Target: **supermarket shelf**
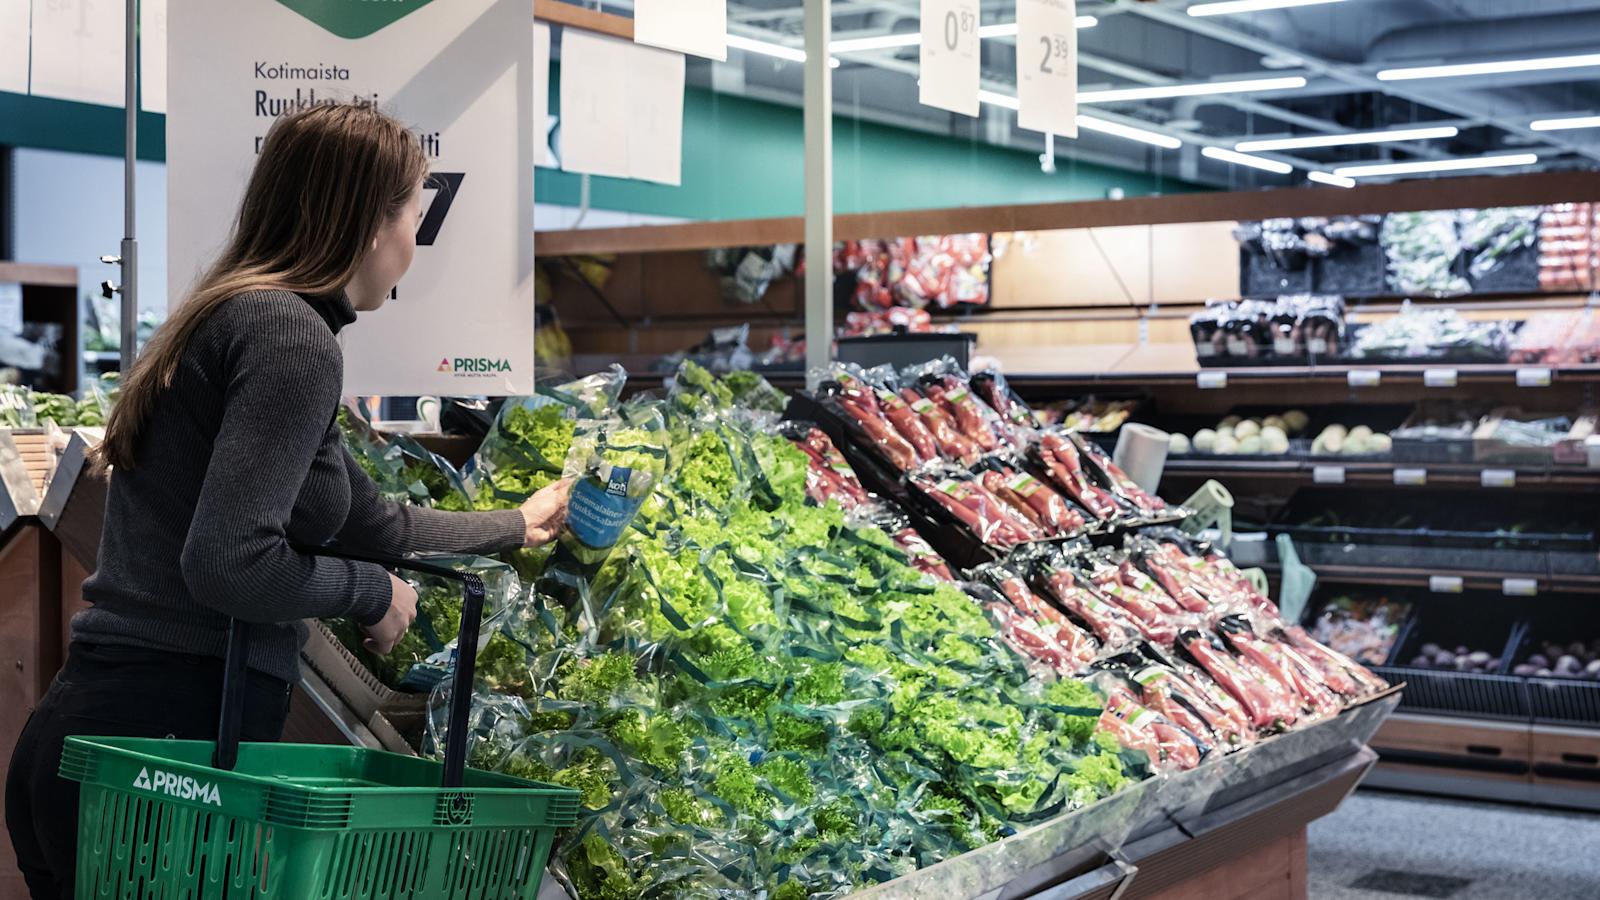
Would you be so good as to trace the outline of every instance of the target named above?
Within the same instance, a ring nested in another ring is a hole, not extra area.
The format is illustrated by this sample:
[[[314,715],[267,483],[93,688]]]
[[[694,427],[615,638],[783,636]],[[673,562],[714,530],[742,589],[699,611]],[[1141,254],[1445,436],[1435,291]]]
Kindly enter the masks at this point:
[[[1537,468],[1514,468],[1475,464],[1431,464],[1396,461],[1350,460],[1337,456],[1318,457],[1261,459],[1233,457],[1168,457],[1164,474],[1189,478],[1248,478],[1281,480],[1296,485],[1318,483],[1317,469],[1337,469],[1344,484],[1380,484],[1401,487],[1445,487],[1484,486],[1487,477],[1495,488],[1600,489],[1600,470],[1571,466],[1556,466]],[[1396,470],[1426,473],[1422,484],[1414,477],[1396,482]],[[1507,472],[1512,473],[1511,480],[1501,480]]]
[[[1584,575],[1429,568],[1389,567],[1360,565],[1335,565],[1311,563],[1319,581],[1346,584],[1364,584],[1429,588],[1435,576],[1460,580],[1459,589],[1466,590],[1506,591],[1508,581],[1519,583],[1532,582],[1537,594],[1558,593],[1600,594],[1600,575]],[[1275,562],[1261,566],[1270,573],[1276,574],[1279,568]]]
[[[1600,727],[1582,728],[1538,724],[1489,722],[1467,717],[1399,712],[1384,722],[1370,743],[1381,759],[1365,782],[1371,786],[1480,799],[1497,799],[1594,810],[1600,808]]]
[[[1353,371],[1357,380],[1376,372],[1380,384],[1423,385],[1432,371],[1451,370],[1458,385],[1517,385],[1519,370],[1549,369],[1551,383],[1571,382],[1586,383],[1600,382],[1600,365],[1565,367],[1535,367],[1504,364],[1453,364],[1363,365],[1345,362],[1305,366],[1273,366],[1201,368],[1190,363],[1195,357],[1192,344],[1153,344],[1127,345],[1127,352],[1108,368],[1046,371],[1041,366],[1007,366],[1008,354],[1004,349],[992,354],[1001,361],[1012,383],[1038,388],[1099,386],[1120,387],[1198,386],[1202,376],[1217,386],[1243,383],[1265,385],[1350,384]],[[1058,363],[1067,354],[1055,354]]]

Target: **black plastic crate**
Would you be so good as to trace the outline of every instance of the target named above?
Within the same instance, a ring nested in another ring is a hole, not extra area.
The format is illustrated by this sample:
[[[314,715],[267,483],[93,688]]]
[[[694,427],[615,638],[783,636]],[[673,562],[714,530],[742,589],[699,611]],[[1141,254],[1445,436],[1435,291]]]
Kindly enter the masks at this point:
[[[1430,399],[1418,403],[1411,415],[1399,428],[1413,431],[1410,436],[1393,435],[1393,456],[1396,461],[1445,464],[1474,462],[1474,447],[1472,436],[1477,424],[1491,410],[1489,404],[1473,401]],[[1464,428],[1447,428],[1438,423],[1432,430],[1425,430],[1429,422],[1436,423],[1465,422]]]
[[[1600,682],[1536,677],[1526,679],[1532,719],[1537,723],[1546,724],[1588,726],[1600,725]]]
[[[1310,545],[1318,541],[1367,545],[1403,545],[1483,551],[1463,558],[1464,564],[1441,561],[1440,565],[1484,571],[1500,565],[1513,566],[1515,571],[1543,571],[1549,566],[1544,557],[1553,552],[1594,554],[1596,547],[1594,526],[1577,505],[1551,503],[1548,494],[1501,492],[1488,504],[1481,490],[1441,490],[1415,496],[1396,506],[1391,489],[1346,487],[1304,487],[1296,491],[1269,527],[1290,534]]]
[[[1406,684],[1399,706],[1399,711],[1434,713],[1527,722],[1530,718],[1526,680],[1512,676],[1472,674],[1387,666],[1374,667],[1373,671],[1390,682]]]

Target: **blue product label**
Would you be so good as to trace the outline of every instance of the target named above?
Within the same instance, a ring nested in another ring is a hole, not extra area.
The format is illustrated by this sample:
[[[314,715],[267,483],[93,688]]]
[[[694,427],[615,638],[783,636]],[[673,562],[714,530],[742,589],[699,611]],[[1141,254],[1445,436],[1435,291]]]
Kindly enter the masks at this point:
[[[644,497],[629,498],[629,484],[633,474],[630,468],[617,466],[611,469],[609,480],[603,484],[591,477],[582,478],[573,488],[570,496],[567,524],[574,536],[588,547],[602,549],[615,545],[641,505]]]

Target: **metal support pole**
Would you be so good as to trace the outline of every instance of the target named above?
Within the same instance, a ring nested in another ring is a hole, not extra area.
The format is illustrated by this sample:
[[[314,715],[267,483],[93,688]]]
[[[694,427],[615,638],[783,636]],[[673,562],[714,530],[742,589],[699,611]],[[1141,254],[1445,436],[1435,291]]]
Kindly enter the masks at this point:
[[[137,44],[138,0],[125,0],[126,27],[125,34],[125,118],[124,235],[120,248],[120,288],[121,308],[120,371],[125,375],[130,372],[137,352],[137,277],[136,204],[135,192],[137,149],[138,78],[138,49]]]
[[[808,387],[816,388],[816,375],[830,360],[834,333],[833,316],[832,78],[828,48],[831,37],[831,0],[804,0],[806,56],[804,78],[805,210],[805,326]]]

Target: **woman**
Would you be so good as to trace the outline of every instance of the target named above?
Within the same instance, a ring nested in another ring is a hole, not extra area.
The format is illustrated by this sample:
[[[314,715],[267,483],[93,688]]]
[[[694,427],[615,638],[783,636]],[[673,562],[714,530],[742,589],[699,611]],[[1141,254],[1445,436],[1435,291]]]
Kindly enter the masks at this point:
[[[73,896],[79,786],[56,775],[64,738],[73,734],[214,739],[218,723],[222,659],[229,618],[252,623],[242,737],[247,741],[276,741],[282,733],[307,618],[349,617],[361,624],[372,652],[388,654],[417,614],[415,591],[381,567],[301,553],[290,542],[380,553],[496,551],[552,541],[564,520],[568,483],[553,484],[516,510],[453,514],[387,502],[344,448],[335,421],[344,370],[337,334],[362,312],[379,308],[412,262],[426,160],[417,141],[399,122],[371,108],[340,104],[301,111],[277,122],[264,141],[226,251],[151,342],[127,379],[99,452],[112,471],[97,572],[82,587],[91,607],[73,619],[70,658],[21,734],[6,784],[6,819],[23,873],[35,900]]]

